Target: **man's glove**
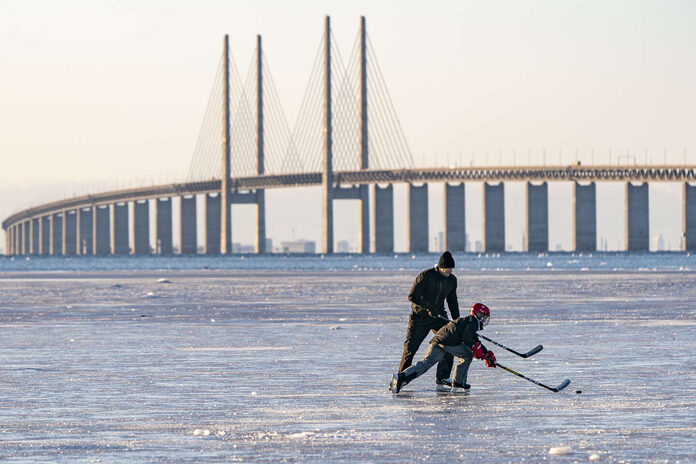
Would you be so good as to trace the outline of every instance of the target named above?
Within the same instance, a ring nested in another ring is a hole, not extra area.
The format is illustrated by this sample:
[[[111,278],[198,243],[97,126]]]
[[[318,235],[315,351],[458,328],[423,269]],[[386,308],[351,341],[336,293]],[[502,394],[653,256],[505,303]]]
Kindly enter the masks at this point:
[[[473,358],[476,359],[484,359],[485,356],[484,349],[480,342],[475,343],[472,348],[473,354]]]
[[[442,317],[442,314],[438,311],[431,308],[430,308],[426,310],[430,316],[431,317],[435,318],[439,318]]]
[[[496,366],[496,359],[494,354],[493,351],[488,351],[484,358],[485,365],[490,368],[495,368]]]

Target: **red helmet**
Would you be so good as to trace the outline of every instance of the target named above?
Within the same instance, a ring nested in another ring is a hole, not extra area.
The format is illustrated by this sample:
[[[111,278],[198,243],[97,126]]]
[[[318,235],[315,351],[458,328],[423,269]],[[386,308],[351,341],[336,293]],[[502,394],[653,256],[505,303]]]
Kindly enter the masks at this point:
[[[476,303],[471,307],[470,314],[476,317],[479,321],[482,327],[486,326],[488,324],[490,317],[490,309],[485,305],[481,303]]]

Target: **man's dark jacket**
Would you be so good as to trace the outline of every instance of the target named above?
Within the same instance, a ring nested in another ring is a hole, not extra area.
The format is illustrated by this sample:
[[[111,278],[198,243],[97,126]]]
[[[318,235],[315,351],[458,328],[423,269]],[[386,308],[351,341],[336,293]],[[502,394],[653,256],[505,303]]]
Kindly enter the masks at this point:
[[[457,319],[460,315],[456,293],[457,285],[457,280],[454,275],[444,276],[437,268],[433,268],[422,271],[417,277],[414,282],[410,292],[408,298],[412,305],[413,312],[420,315],[428,314],[432,317],[446,316],[444,305],[446,299],[452,319]]]
[[[477,333],[480,328],[479,320],[474,316],[470,316],[461,317],[453,321],[451,321],[440,329],[431,340],[430,344],[438,344],[448,346],[464,345],[471,349],[479,340]],[[481,345],[484,353],[487,353],[487,349]]]

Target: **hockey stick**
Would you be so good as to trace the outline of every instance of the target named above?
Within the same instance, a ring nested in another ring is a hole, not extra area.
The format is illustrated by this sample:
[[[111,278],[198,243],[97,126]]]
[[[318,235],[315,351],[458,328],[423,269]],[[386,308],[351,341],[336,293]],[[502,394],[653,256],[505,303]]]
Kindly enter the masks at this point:
[[[527,358],[539,352],[543,349],[543,345],[538,345],[529,351],[525,353],[520,353],[510,348],[487,337],[480,334],[478,334],[479,337],[484,339],[498,346],[519,356],[523,358]],[[440,318],[449,322],[449,320],[447,317],[440,315]]]
[[[484,339],[494,344],[523,358],[527,358],[539,352],[543,349],[543,345],[537,345],[536,347],[525,353],[521,353],[514,350],[485,336],[478,334],[479,337]]]
[[[558,387],[550,387],[539,382],[535,380],[525,376],[509,368],[498,363],[496,363],[496,366],[501,368],[515,375],[533,383],[554,392],[558,392],[566,388],[570,383],[569,379],[564,380]]]

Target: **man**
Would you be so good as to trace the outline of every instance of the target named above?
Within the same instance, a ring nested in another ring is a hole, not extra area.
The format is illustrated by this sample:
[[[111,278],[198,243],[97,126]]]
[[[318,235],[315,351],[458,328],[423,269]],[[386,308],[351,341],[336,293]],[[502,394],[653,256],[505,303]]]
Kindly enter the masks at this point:
[[[397,394],[405,384],[420,376],[447,354],[454,355],[461,359],[455,368],[451,392],[463,392],[469,389],[470,385],[466,382],[469,367],[473,359],[483,359],[487,367],[496,368],[496,359],[494,353],[483,346],[479,341],[477,332],[487,325],[490,318],[490,311],[488,307],[480,303],[476,303],[471,308],[469,316],[459,318],[449,322],[437,332],[430,343],[430,347],[425,357],[419,362],[405,370],[393,375],[392,384],[392,393]]]
[[[410,366],[418,349],[430,331],[436,332],[449,322],[443,305],[446,300],[452,319],[457,319],[460,315],[456,293],[457,279],[451,272],[455,266],[455,262],[450,252],[446,250],[440,257],[436,267],[422,271],[415,280],[408,296],[412,309],[409,319],[402,357],[399,367],[399,372],[403,371]],[[452,368],[453,358],[451,354],[444,353],[438,365],[436,376],[436,389],[443,391],[449,391],[451,387],[450,373]],[[393,381],[390,386],[391,391],[393,387]]]

